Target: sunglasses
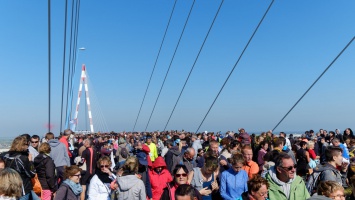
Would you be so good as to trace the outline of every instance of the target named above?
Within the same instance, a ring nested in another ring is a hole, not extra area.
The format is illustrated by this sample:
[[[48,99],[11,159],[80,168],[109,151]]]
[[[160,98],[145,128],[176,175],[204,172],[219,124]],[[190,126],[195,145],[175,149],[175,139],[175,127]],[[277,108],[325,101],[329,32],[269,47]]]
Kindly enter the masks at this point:
[[[105,168],[103,167],[107,168],[110,166],[108,165],[101,165],[100,168]]]
[[[72,175],[74,176],[81,177],[81,174],[77,174],[79,175]]]
[[[178,178],[182,176],[183,177],[187,177],[187,174],[185,173],[183,174],[175,174],[175,177]]]
[[[40,141],[31,141],[31,143],[38,143]]]
[[[296,163],[294,166],[286,167],[280,167],[286,170],[287,171],[289,171],[293,169],[294,167],[296,170],[297,166]]]

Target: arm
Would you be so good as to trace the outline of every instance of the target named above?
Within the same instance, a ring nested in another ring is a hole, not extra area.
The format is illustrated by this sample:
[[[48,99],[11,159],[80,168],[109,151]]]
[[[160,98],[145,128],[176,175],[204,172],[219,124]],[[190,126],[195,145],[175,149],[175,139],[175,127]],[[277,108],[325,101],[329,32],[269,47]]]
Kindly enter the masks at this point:
[[[146,181],[145,185],[146,193],[149,199],[153,198],[152,197],[152,192],[150,180],[150,176],[148,172],[148,169],[146,169],[146,174],[147,178],[146,176]]]
[[[24,169],[27,176],[31,178],[34,178],[36,173],[35,170],[34,165],[33,167],[33,162],[30,161],[27,156],[22,156],[19,158],[17,159],[21,159],[24,165]]]
[[[64,186],[61,186],[57,191],[55,196],[54,199],[55,200],[61,200],[65,199],[65,196],[66,198],[68,188]]]
[[[45,165],[45,170],[47,183],[50,189],[54,192],[54,191],[56,188],[56,183],[55,170],[55,166],[53,161],[49,156],[49,160],[48,158],[47,161]]]
[[[221,177],[220,186],[220,193],[223,199],[228,200],[232,200],[226,192],[226,188],[227,184],[226,175],[225,173],[222,173]]]
[[[91,179],[88,190],[88,200],[95,199],[97,198],[99,193],[98,190],[98,186],[97,182],[98,178],[96,175]]]
[[[65,146],[62,142],[62,146],[64,157],[68,167],[71,166],[70,161],[70,159]]]
[[[308,151],[305,151],[305,155],[308,163],[310,162],[310,156]]]

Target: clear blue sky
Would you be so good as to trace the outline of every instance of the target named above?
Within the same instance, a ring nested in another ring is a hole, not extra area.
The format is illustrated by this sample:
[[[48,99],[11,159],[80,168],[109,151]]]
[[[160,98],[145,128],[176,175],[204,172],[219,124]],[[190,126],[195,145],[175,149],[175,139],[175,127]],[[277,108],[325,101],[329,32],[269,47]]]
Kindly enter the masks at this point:
[[[349,0],[339,1],[304,0],[300,1],[276,1],[259,29],[200,130],[217,131],[236,130],[242,126],[249,132],[271,130],[305,91],[355,35],[355,1]],[[94,1],[81,1],[78,47],[86,47],[85,51],[79,52],[76,70],[80,71],[82,62],[86,64],[90,78],[90,90],[98,99],[92,101],[93,111],[100,106],[101,114],[93,113],[94,126],[99,128],[104,116],[108,129],[115,131],[132,130],[152,70],[174,1],[170,0]],[[0,2],[0,95],[0,134],[11,136],[26,133],[43,135],[47,131],[48,107],[48,62],[47,1],[4,1]],[[167,129],[196,131],[198,127],[249,38],[271,1],[249,1],[225,0],[217,19]],[[324,128],[330,130],[353,127],[355,120],[355,42],[343,54],[275,131],[306,130]],[[148,128],[149,131],[162,130],[165,125],[209,27],[220,3],[216,0],[197,0]],[[191,0],[178,0],[177,5],[137,125],[135,130],[144,130],[172,56],[192,2]],[[52,1],[52,85],[51,120],[55,133],[59,133],[61,96],[64,22],[64,1]],[[80,73],[76,73],[73,96],[77,95]],[[79,128],[84,129],[85,120],[83,116],[79,121]],[[85,112],[84,101],[81,101],[80,114]]]

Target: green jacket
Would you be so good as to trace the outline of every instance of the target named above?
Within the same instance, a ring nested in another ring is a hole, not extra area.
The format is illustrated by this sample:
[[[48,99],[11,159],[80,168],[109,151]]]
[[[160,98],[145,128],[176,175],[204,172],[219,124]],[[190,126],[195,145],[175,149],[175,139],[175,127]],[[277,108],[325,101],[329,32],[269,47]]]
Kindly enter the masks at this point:
[[[279,185],[272,180],[272,179],[268,172],[266,175],[266,179],[270,185],[268,191],[268,196],[270,200],[306,200],[310,197],[309,193],[302,178],[296,175],[295,180],[292,182],[290,190],[290,194],[289,199],[287,199],[286,195],[285,194]]]

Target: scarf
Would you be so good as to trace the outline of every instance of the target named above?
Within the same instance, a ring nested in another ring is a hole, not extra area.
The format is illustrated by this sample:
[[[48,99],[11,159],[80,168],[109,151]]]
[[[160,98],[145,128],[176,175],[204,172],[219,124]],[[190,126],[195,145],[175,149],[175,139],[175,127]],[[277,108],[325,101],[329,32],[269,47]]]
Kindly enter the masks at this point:
[[[76,196],[81,194],[82,190],[82,188],[80,184],[81,183],[76,183],[69,179],[65,179],[67,180],[63,181],[63,183],[67,184]]]
[[[113,180],[112,181],[109,177],[109,174],[105,173],[100,170],[96,170],[96,174],[100,180],[104,183],[108,183],[110,184]]]

